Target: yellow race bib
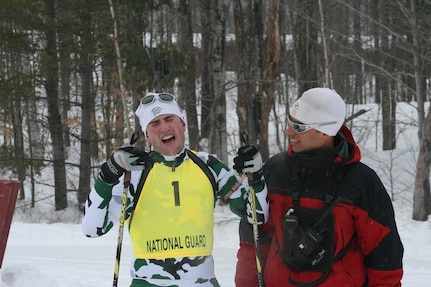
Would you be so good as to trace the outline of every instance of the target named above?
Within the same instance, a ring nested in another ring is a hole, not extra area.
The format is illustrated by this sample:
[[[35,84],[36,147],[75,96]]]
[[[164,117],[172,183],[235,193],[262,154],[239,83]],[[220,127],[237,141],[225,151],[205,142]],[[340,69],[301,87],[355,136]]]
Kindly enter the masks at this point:
[[[130,228],[130,234],[133,252],[136,258],[148,259],[199,256],[211,255],[213,245],[214,197],[212,185],[202,169],[189,158],[184,163],[173,170],[168,166],[156,162],[148,175],[137,203]]]

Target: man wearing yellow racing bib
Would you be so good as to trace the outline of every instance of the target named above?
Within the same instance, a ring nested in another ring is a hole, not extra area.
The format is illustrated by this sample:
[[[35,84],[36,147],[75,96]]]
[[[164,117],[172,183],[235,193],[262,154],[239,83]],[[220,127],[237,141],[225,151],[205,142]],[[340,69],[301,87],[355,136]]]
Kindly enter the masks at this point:
[[[131,171],[130,187],[127,196],[126,215],[134,257],[131,273],[132,279],[131,287],[146,286],[210,287],[219,286],[214,271],[214,264],[212,256],[213,240],[214,206],[216,198],[229,202],[231,210],[245,220],[251,222],[250,208],[248,198],[248,187],[239,184],[235,175],[225,164],[206,152],[192,152],[185,147],[186,123],[181,109],[173,95],[164,93],[148,93],[142,100],[135,113],[147,140],[152,145],[152,151],[148,153],[131,146],[123,147],[115,151],[101,167],[100,173],[86,203],[82,226],[83,232],[89,237],[97,237],[107,233],[120,218],[121,204],[125,171]],[[262,175],[262,160],[258,151],[254,148],[255,152],[244,165],[248,167],[245,172],[253,175],[253,180],[248,182],[254,187],[256,202],[256,211],[259,224],[266,222],[268,215],[267,190]]]

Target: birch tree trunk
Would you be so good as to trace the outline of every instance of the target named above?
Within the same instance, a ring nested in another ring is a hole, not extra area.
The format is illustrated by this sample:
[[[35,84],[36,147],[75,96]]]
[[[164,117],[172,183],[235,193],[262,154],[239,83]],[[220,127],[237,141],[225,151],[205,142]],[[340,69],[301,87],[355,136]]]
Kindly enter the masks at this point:
[[[202,98],[201,129],[201,139],[200,146],[211,153],[216,154],[218,158],[224,162],[227,162],[227,139],[228,135],[226,129],[226,111],[224,62],[225,34],[227,11],[227,4],[225,0],[218,0],[214,1],[204,0],[200,2],[202,6],[201,12],[202,18],[202,86],[201,90]]]

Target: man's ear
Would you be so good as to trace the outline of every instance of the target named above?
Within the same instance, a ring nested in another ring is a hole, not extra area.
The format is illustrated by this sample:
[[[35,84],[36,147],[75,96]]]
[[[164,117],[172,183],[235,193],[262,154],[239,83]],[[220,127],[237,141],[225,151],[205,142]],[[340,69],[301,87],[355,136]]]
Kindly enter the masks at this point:
[[[144,134],[145,136],[145,142],[146,142],[151,145],[151,142],[149,138],[146,134]]]

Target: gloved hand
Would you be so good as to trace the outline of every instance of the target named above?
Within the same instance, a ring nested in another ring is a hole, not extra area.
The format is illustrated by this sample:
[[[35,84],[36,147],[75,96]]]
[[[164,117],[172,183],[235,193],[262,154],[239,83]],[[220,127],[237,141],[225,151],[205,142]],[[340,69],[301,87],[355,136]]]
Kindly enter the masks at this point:
[[[115,151],[101,167],[101,171],[100,176],[106,183],[113,184],[118,182],[118,180],[126,170],[128,171],[141,170],[145,169],[145,165],[151,158],[148,153],[130,145],[130,146],[121,147]]]
[[[253,179],[260,179],[262,172],[262,168],[263,164],[261,154],[255,146],[251,145],[246,145],[239,148],[237,155],[234,159],[234,163],[235,163],[233,167],[237,172],[241,174],[245,173],[249,173],[253,174]]]

